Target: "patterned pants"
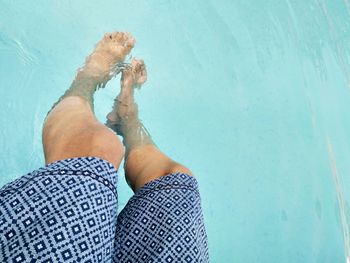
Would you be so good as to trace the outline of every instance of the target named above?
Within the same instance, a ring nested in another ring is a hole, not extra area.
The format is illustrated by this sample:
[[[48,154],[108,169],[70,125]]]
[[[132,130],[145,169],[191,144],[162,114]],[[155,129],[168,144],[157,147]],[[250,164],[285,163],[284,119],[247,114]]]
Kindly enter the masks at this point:
[[[85,157],[61,160],[34,171],[12,182],[0,189],[0,262],[143,262],[209,262],[206,232],[204,227],[197,182],[194,178],[182,173],[174,173],[155,180],[145,185],[132,197],[119,215],[117,213],[117,172],[109,162],[95,157]]]

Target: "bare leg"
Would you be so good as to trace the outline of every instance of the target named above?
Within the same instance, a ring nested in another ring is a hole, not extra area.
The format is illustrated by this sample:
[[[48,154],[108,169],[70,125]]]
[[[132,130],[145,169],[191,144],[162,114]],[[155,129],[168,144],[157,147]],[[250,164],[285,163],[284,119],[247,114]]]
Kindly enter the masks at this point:
[[[112,112],[107,115],[107,126],[114,130],[118,134],[123,136],[123,142],[126,148],[126,158],[125,165],[126,179],[133,190],[136,191],[145,184],[153,180],[170,173],[179,172],[183,172],[192,175],[189,169],[182,165],[172,160],[158,149],[154,143],[150,135],[138,117],[138,107],[134,100],[134,90],[145,82],[147,78],[147,73],[143,60],[133,60],[130,68],[124,70],[122,74],[120,94],[116,97]]]
[[[128,33],[119,33],[106,34],[96,47],[93,53],[87,57],[85,66],[79,70],[77,75],[71,86],[51,109],[46,118],[43,129],[43,140],[45,159],[47,163],[67,158],[76,157],[93,156],[102,158],[110,162],[118,169],[120,162],[123,157],[123,147],[117,136],[96,119],[93,112],[93,94],[98,87],[104,86],[107,82],[117,70],[115,66],[122,62],[133,46],[135,41]]]

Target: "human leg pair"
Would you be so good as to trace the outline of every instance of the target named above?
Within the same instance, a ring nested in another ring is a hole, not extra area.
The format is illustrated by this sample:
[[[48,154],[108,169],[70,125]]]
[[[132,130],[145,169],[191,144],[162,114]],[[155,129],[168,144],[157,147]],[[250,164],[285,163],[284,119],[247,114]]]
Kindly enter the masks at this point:
[[[134,59],[129,66],[122,64],[121,90],[115,101],[112,111],[108,114],[106,124],[109,129],[96,122],[92,109],[92,94],[95,89],[85,92],[83,86],[74,87],[64,94],[64,99],[52,110],[60,113],[59,106],[66,100],[76,98],[85,100],[90,106],[90,111],[82,107],[75,107],[77,112],[83,111],[87,117],[81,118],[78,114],[76,120],[83,126],[83,133],[75,132],[72,136],[71,143],[64,143],[64,137],[57,137],[66,145],[70,146],[76,142],[78,146],[68,148],[51,146],[55,141],[46,140],[47,144],[46,151],[49,160],[62,159],[63,157],[88,156],[100,157],[112,163],[117,170],[121,159],[120,143],[117,136],[111,136],[111,130],[123,137],[123,143],[125,147],[125,170],[126,180],[135,193],[123,210],[117,217],[117,222],[111,222],[111,226],[116,227],[113,255],[114,262],[151,262],[155,261],[176,262],[206,262],[208,258],[207,240],[204,225],[197,182],[189,169],[173,160],[158,149],[148,132],[138,117],[138,107],[134,99],[135,88],[139,87],[147,80],[147,71],[143,61]],[[93,60],[93,67],[88,69],[79,80],[90,79],[98,79],[103,85],[108,77],[106,71],[112,67],[107,63],[102,64],[104,69],[96,73],[96,68],[101,69],[99,58],[103,63],[106,56],[100,55],[91,55],[87,60],[87,66]],[[62,120],[71,109],[67,107],[62,106],[61,118],[55,119],[61,123],[61,131],[55,134],[70,133],[67,129],[72,123],[72,119]],[[129,51],[135,41],[128,35],[118,37],[123,43],[120,48]],[[91,137],[81,137],[85,133],[89,134],[90,129],[98,129]],[[49,147],[57,150],[51,156]],[[103,41],[111,41],[108,34]],[[88,145],[86,153],[80,150]],[[125,57],[125,53],[116,57]],[[105,44],[103,50],[108,50]],[[54,126],[55,121],[50,118]],[[56,145],[61,145],[59,140]]]
[[[119,33],[105,34],[103,40],[99,42],[93,53],[87,57],[85,66],[79,71],[71,86],[53,107],[45,120],[43,131],[43,141],[46,164],[59,160],[72,157],[93,156],[99,157],[112,163],[118,169],[124,153],[122,144],[117,136],[109,129],[98,121],[94,115],[93,108],[93,95],[97,88],[105,85],[112,75],[124,69],[122,76],[120,93],[117,97],[112,111],[107,117],[107,125],[117,133],[123,136],[123,140],[126,151],[125,155],[126,159],[125,166],[126,178],[134,192],[146,183],[172,172],[182,172],[191,173],[186,167],[172,160],[156,147],[147,131],[139,119],[137,106],[134,100],[134,90],[146,81],[147,75],[144,63],[140,60],[133,60],[131,66],[127,67],[123,61],[134,45],[135,39],[129,34]]]

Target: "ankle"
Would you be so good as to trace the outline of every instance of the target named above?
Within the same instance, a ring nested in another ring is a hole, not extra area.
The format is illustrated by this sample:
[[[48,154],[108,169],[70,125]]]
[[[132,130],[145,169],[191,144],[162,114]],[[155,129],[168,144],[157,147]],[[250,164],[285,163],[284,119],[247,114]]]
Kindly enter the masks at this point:
[[[131,76],[129,77],[123,77],[121,81],[121,87],[122,91],[124,88],[124,90],[128,89],[129,91],[129,89],[133,91],[134,89],[134,81],[132,77]]]
[[[99,74],[93,74],[87,69],[85,68],[78,71],[76,77],[73,82],[73,84],[78,84],[82,83],[86,85],[92,86],[96,86],[101,83],[101,78]]]

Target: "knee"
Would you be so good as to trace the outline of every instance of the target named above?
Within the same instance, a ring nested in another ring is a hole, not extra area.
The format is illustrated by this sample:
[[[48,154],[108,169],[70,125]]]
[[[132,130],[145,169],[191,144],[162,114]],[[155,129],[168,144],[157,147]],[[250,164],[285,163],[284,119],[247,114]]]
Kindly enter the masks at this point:
[[[114,165],[117,170],[124,156],[124,146],[120,140],[112,131],[107,128],[104,128],[100,130],[93,133],[91,144],[91,155],[101,158],[108,161]]]
[[[183,173],[188,175],[193,176],[193,174],[190,169],[183,165],[175,162],[171,162],[169,165],[169,173]]]
[[[155,146],[151,145],[147,145],[140,148],[135,149],[130,152],[125,162],[125,168],[126,179],[133,190],[136,191],[140,188],[145,184],[151,181],[170,174],[173,173],[184,173],[193,176],[192,172],[185,166],[174,161],[160,151]]]

